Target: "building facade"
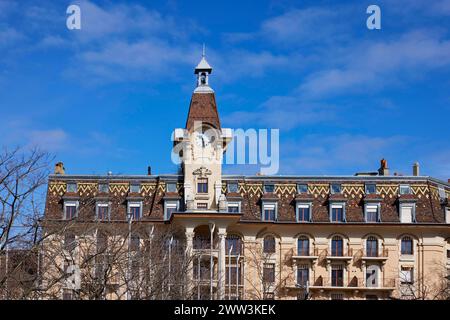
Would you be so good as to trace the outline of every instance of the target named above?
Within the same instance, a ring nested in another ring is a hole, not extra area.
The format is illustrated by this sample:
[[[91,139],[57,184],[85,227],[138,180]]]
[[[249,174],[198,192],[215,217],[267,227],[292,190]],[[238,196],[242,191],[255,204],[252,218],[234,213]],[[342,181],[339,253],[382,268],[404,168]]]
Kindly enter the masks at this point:
[[[347,176],[247,176],[222,174],[223,155],[233,138],[231,129],[222,128],[214,93],[208,83],[212,70],[204,55],[195,70],[197,84],[192,96],[185,127],[174,131],[174,150],[181,161],[180,174],[152,175],[133,176],[119,175],[67,175],[59,162],[49,179],[45,215],[43,225],[46,236],[42,249],[42,287],[48,298],[152,299],[444,299],[448,297],[448,271],[450,267],[450,183],[420,175],[417,163],[411,176],[390,175],[386,160],[382,160],[378,171]]]

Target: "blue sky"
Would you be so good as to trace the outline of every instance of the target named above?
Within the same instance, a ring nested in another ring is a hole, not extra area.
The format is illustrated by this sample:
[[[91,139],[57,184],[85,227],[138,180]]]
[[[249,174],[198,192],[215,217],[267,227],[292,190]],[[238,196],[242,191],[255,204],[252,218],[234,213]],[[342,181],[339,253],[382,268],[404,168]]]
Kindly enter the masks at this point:
[[[214,88],[224,128],[280,128],[280,174],[352,174],[358,171],[375,171],[382,157],[387,159],[392,172],[410,174],[412,163],[419,160],[422,173],[446,180],[450,177],[450,72],[450,0],[424,1],[411,0],[379,1],[273,1],[218,1],[10,1],[0,0],[0,146],[37,145],[55,154],[55,159],[64,162],[68,173],[103,174],[110,170],[116,173],[145,174],[147,166],[151,165],[155,174],[176,172],[176,166],[170,162],[172,128],[184,126],[191,94],[195,84],[193,69],[200,59],[202,43],[206,43],[208,60],[214,69],[209,83]],[[371,4],[380,5],[382,15],[382,30],[369,31],[366,27],[366,7]],[[66,8],[71,4],[79,4],[82,15],[82,30],[66,29]],[[226,166],[225,172],[253,174],[258,170],[254,167]]]

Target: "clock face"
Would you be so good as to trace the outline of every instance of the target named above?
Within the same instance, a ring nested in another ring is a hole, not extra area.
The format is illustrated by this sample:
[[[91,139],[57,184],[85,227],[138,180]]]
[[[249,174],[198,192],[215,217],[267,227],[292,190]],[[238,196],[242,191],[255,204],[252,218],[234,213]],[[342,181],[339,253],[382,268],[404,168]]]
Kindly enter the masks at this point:
[[[210,141],[209,137],[203,133],[197,133],[195,139],[196,144],[200,147],[205,147],[209,145]]]

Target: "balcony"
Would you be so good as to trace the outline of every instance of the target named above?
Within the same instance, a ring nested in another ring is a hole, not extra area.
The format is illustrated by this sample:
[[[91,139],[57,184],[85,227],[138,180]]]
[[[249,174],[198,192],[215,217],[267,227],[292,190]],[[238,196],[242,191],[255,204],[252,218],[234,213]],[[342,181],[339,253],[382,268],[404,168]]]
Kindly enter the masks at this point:
[[[353,259],[353,249],[350,248],[346,250],[337,250],[334,252],[326,251],[326,259],[328,263],[330,263],[336,261],[342,261],[348,263]]]
[[[385,263],[388,258],[389,254],[388,249],[382,249],[384,250],[366,251],[363,257],[361,257],[364,263],[367,262],[375,261],[376,262],[381,262]]]
[[[292,260],[295,262],[296,261],[314,261],[318,259],[319,254],[319,250],[316,248],[312,249],[314,250],[298,250],[296,254],[292,256]]]
[[[341,291],[343,290],[366,291],[393,291],[396,287],[396,279],[382,279],[377,285],[373,285],[369,286],[365,283],[365,279],[361,278],[353,277],[347,283],[343,279],[329,278],[325,278],[319,275],[308,289],[313,290],[319,290],[323,291],[328,290],[328,291],[333,290]]]

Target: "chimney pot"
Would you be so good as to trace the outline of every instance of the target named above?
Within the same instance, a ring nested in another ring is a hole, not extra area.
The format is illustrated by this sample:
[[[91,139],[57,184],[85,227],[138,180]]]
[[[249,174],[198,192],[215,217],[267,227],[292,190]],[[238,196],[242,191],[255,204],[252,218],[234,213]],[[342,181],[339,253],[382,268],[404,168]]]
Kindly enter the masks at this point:
[[[418,162],[415,162],[413,165],[413,176],[419,176],[420,174],[420,167]]]
[[[151,166],[148,166],[147,170],[148,169],[147,171],[149,172],[146,174],[151,175],[152,175],[151,168]]]
[[[380,160],[380,168],[378,169],[379,175],[384,176],[388,176],[389,174],[389,169],[387,165],[387,160],[385,160],[384,158]]]
[[[65,170],[64,166],[62,162],[59,162],[55,164],[55,166],[54,173],[57,174],[65,174]]]

